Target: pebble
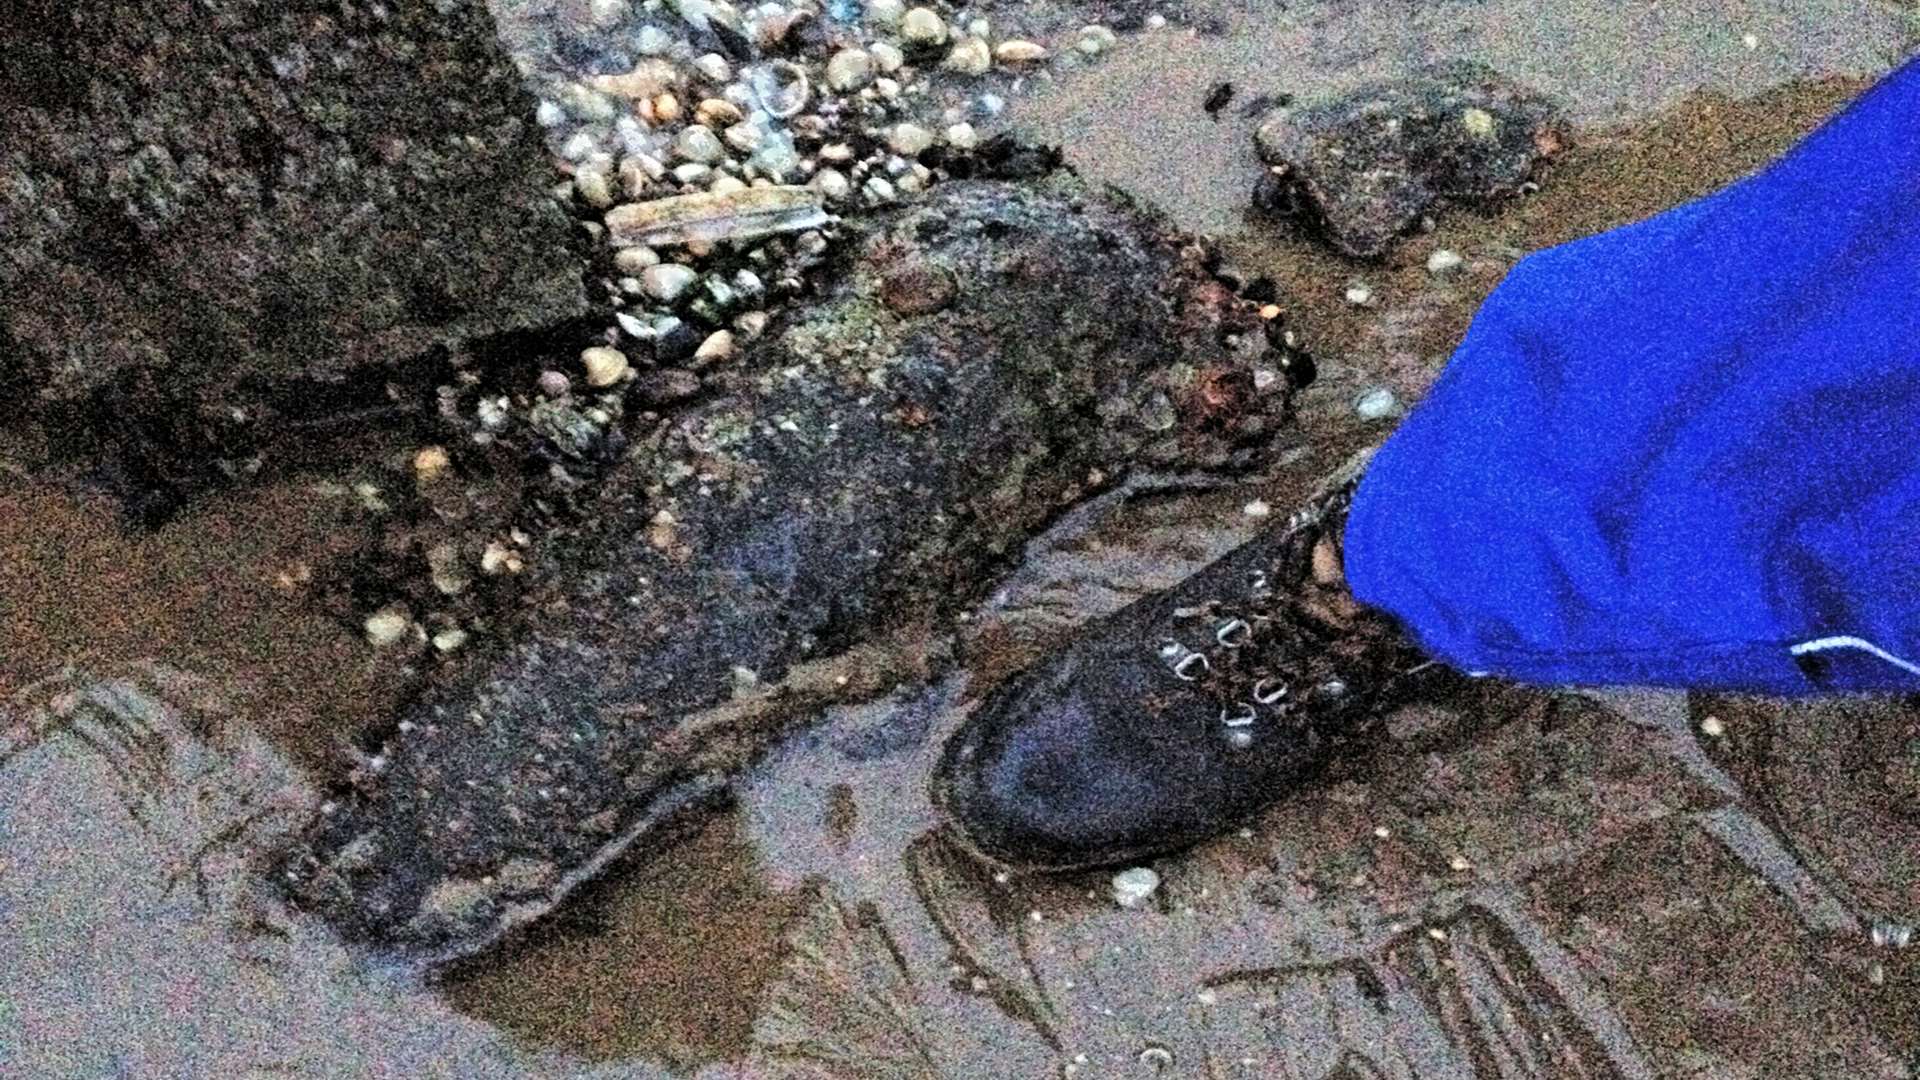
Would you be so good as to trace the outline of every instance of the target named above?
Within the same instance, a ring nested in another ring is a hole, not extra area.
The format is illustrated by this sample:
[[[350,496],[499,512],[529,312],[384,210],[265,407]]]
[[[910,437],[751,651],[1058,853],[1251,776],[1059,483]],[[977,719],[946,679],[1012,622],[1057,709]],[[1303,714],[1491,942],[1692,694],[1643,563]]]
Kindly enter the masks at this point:
[[[446,595],[455,595],[463,591],[470,583],[470,577],[460,558],[458,550],[453,543],[441,542],[427,549],[426,556],[431,580],[436,589]]]
[[[1360,284],[1356,284],[1346,289],[1345,298],[1348,303],[1357,306],[1369,306],[1373,299],[1373,293],[1369,287]]]
[[[696,369],[720,362],[732,357],[735,351],[735,339],[733,333],[727,330],[718,330],[707,337],[694,352],[693,363]]]
[[[838,200],[846,198],[851,193],[851,183],[845,175],[835,168],[821,168],[811,180],[811,185],[829,199]]]
[[[368,617],[362,625],[368,642],[376,647],[384,647],[396,644],[406,637],[411,626],[411,618],[404,607],[396,605],[383,608]]]
[[[916,156],[934,145],[936,139],[932,132],[915,124],[903,122],[894,126],[889,135],[889,146],[896,153],[909,157]]]
[[[1719,738],[1725,736],[1725,725],[1717,716],[1708,715],[1701,722],[1699,727],[1702,734],[1712,738]]]
[[[836,91],[845,93],[859,90],[870,83],[874,75],[874,61],[869,53],[861,49],[848,48],[836,52],[826,64],[825,76],[828,86]]]
[[[946,129],[945,135],[948,143],[955,149],[965,151],[977,148],[980,142],[978,134],[972,124],[963,122],[953,124]]]
[[[1268,517],[1271,513],[1271,505],[1264,500],[1255,499],[1242,506],[1244,515],[1251,518],[1260,519]]]
[[[430,483],[444,475],[450,466],[450,458],[445,448],[433,444],[414,453],[412,464],[417,482],[423,484]]]
[[[742,122],[728,127],[723,134],[723,138],[727,145],[744,154],[751,154],[760,147],[763,139],[763,131],[759,126],[749,122]]]
[[[635,37],[635,49],[644,56],[660,56],[669,51],[674,43],[673,37],[660,27],[649,25],[640,29]]]
[[[900,29],[903,40],[916,47],[929,48],[944,44],[948,36],[947,24],[938,13],[928,7],[915,7],[905,13],[900,22]]]
[[[664,302],[671,303],[679,298],[698,278],[698,273],[691,268],[677,263],[662,263],[648,268],[642,273],[642,283],[648,295]]]
[[[1117,42],[1117,35],[1110,28],[1097,24],[1091,24],[1081,28],[1075,48],[1086,56],[1098,56],[1114,46]]]
[[[655,120],[662,124],[670,124],[679,118],[681,111],[678,97],[671,93],[663,92],[655,97],[648,103]]]
[[[1116,903],[1123,908],[1132,908],[1139,905],[1154,894],[1160,886],[1161,878],[1153,869],[1145,867],[1134,867],[1120,872],[1113,877],[1111,884],[1113,897]]]
[[[618,249],[615,253],[613,259],[615,267],[625,274],[636,275],[661,262],[660,256],[652,248],[644,246]]]
[[[719,130],[744,120],[744,115],[739,107],[728,101],[716,98],[710,98],[702,100],[695,110],[695,121],[710,129]]]
[[[576,173],[573,179],[574,187],[581,201],[589,207],[603,210],[613,205],[615,200],[613,188],[610,178],[606,172],[599,170],[583,170]]]
[[[985,41],[976,37],[968,37],[955,44],[944,61],[942,66],[948,70],[967,76],[982,76],[992,69],[992,52]]]
[[[902,20],[906,10],[904,0],[866,0],[865,17],[870,21],[885,27],[897,26]]]
[[[704,163],[696,162],[688,162],[677,166],[672,170],[672,174],[676,181],[684,185],[690,185],[697,184],[705,180],[712,173],[712,167]]]
[[[684,128],[674,140],[675,154],[688,161],[711,165],[726,159],[726,150],[715,133],[709,127],[696,125]]]
[[[952,274],[931,262],[912,261],[884,275],[882,280],[880,294],[882,302],[890,311],[903,316],[917,316],[935,313],[947,307],[957,295],[957,284]]]
[[[710,52],[698,57],[693,64],[696,71],[713,84],[726,84],[732,77],[732,69],[727,60],[717,53]]]
[[[466,631],[456,628],[450,628],[436,633],[432,639],[433,646],[442,653],[451,652],[458,649],[468,641],[468,635]]]
[[[905,57],[901,50],[890,43],[882,41],[874,43],[867,48],[878,71],[888,74],[898,71],[905,64]]]
[[[897,193],[893,184],[883,177],[876,176],[870,178],[863,187],[869,196],[877,202],[891,202],[897,198]]]
[[[613,28],[628,17],[629,11],[627,0],[589,0],[588,6],[589,20],[594,27],[604,30]]]
[[[541,373],[537,380],[538,389],[549,398],[558,398],[565,397],[571,390],[571,381],[564,373],[553,370],[546,370]]]
[[[769,315],[764,311],[750,311],[742,314],[735,319],[733,325],[738,335],[749,340],[756,338],[763,333],[769,321]]]
[[[1375,387],[1362,394],[1356,401],[1354,406],[1356,415],[1365,420],[1383,419],[1396,415],[1398,411],[1398,401],[1393,392],[1385,387]]]
[[[1002,42],[993,49],[994,58],[1003,64],[1015,65],[1036,62],[1048,57],[1048,50],[1036,43],[1024,40],[1015,39]]]
[[[1448,274],[1457,270],[1464,265],[1465,259],[1456,252],[1449,249],[1441,248],[1434,251],[1429,257],[1426,265],[1429,272],[1435,275],[1441,275]]]
[[[593,346],[582,351],[581,358],[588,384],[596,388],[608,387],[619,381],[630,370],[627,356],[619,350],[606,346]]]
[[[746,189],[748,185],[737,177],[729,175],[721,175],[710,185],[709,190],[716,195],[729,195]]]
[[[753,70],[747,81],[753,96],[767,113],[776,118],[788,118],[796,115],[804,109],[810,97],[810,83],[804,69],[788,61],[774,61]]]
[[[536,121],[540,126],[549,128],[556,127],[565,122],[566,118],[565,110],[556,102],[549,100],[542,100],[536,108]]]

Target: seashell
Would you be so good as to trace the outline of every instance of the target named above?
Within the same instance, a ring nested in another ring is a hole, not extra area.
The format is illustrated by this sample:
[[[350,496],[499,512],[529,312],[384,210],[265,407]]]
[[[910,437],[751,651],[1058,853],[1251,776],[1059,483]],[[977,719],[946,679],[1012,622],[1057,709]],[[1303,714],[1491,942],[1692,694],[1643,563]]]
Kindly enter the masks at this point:
[[[774,117],[783,118],[795,116],[805,108],[810,94],[810,86],[805,70],[788,61],[776,60],[754,69],[748,76],[748,84],[762,109]]]
[[[745,239],[816,228],[828,222],[822,193],[804,186],[755,187],[727,193],[701,192],[615,207],[604,215],[611,242],[616,247],[640,245],[654,246]]]

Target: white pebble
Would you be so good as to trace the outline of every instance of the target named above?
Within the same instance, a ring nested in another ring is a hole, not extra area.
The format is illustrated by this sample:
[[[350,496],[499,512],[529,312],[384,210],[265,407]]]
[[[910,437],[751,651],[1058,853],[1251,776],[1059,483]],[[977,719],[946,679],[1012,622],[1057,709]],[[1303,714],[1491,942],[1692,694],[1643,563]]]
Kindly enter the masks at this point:
[[[901,123],[894,126],[889,135],[889,146],[896,153],[909,157],[917,155],[931,147],[935,141],[934,135],[926,129],[911,123]]]
[[[1369,306],[1373,299],[1373,294],[1370,288],[1362,284],[1356,284],[1349,287],[1345,293],[1345,298],[1348,303],[1357,306]]]
[[[1269,503],[1263,500],[1255,499],[1243,505],[1243,513],[1248,517],[1259,519],[1268,517],[1272,511]]]
[[[575,189],[582,202],[591,207],[604,210],[610,207],[614,201],[614,192],[608,173],[598,170],[583,170],[576,173],[573,179]]]
[[[1160,886],[1161,877],[1149,867],[1134,867],[1120,872],[1113,877],[1111,884],[1114,901],[1124,908],[1136,907],[1155,893]]]
[[[710,165],[725,159],[726,149],[712,130],[706,126],[694,125],[683,129],[675,139],[674,150],[676,154],[687,161]]]
[[[1441,248],[1434,251],[1429,257],[1426,264],[1429,272],[1436,275],[1447,274],[1457,270],[1464,265],[1465,259],[1459,254],[1449,249]]]
[[[1163,15],[1158,14],[1154,14],[1145,19],[1145,24],[1148,29],[1159,29],[1163,28],[1167,25],[1167,21]]]
[[[1717,716],[1708,715],[1701,722],[1699,726],[1702,734],[1712,738],[1719,738],[1725,736],[1725,725]]]
[[[708,336],[696,350],[693,357],[694,366],[698,367],[722,361],[732,356],[735,350],[735,337],[729,330],[718,330]]]
[[[600,29],[609,29],[616,26],[629,15],[627,0],[589,0],[588,8],[591,24]]]
[[[872,199],[878,202],[891,202],[897,198],[897,193],[893,184],[883,177],[876,176],[870,178],[863,187]]]
[[[914,45],[924,47],[934,47],[942,44],[947,40],[948,30],[945,22],[938,13],[927,7],[915,7],[905,13],[901,21],[901,34],[904,40]]]
[[[825,76],[829,87],[839,92],[850,92],[859,90],[873,80],[874,66],[872,56],[864,50],[849,48],[837,51],[827,63]]]
[[[433,647],[442,652],[451,652],[459,648],[467,642],[468,636],[466,631],[456,628],[450,628],[436,633],[432,639]]]
[[[967,76],[982,76],[992,69],[992,53],[985,40],[970,36],[956,43],[941,65],[948,70]]]
[[[649,296],[667,303],[677,300],[698,279],[698,275],[692,268],[676,263],[664,263],[647,268],[642,274],[643,286]]]
[[[721,84],[728,82],[732,76],[731,67],[726,59],[719,54],[710,52],[699,57],[693,63],[695,70],[712,83]]]
[[[365,635],[369,643],[377,647],[386,647],[397,643],[407,636],[412,622],[405,608],[397,606],[390,606],[377,611],[366,619],[363,625]]]
[[[581,359],[589,385],[598,388],[608,387],[619,381],[629,371],[629,361],[623,352],[607,346],[594,346],[581,351]]]
[[[976,129],[970,123],[960,122],[947,127],[945,135],[949,144],[959,150],[971,150],[977,148],[980,140]]]
[[[636,275],[661,262],[660,256],[651,247],[637,246],[617,250],[613,257],[614,264],[623,274]]]
[[[900,23],[906,11],[904,0],[868,0],[865,6],[865,17],[870,21],[883,26],[893,26]]]
[[[809,184],[830,200],[844,199],[850,194],[851,186],[847,177],[837,169],[829,168],[821,168],[812,179]]]
[[[565,122],[566,116],[565,110],[557,103],[550,100],[542,100],[536,108],[536,121],[540,126],[549,128],[556,127]]]
[[[1356,415],[1365,420],[1384,419],[1397,414],[1398,410],[1397,398],[1390,389],[1383,387],[1375,387],[1362,394],[1356,401],[1354,406]]]
[[[869,45],[868,50],[878,71],[888,74],[898,71],[905,64],[905,58],[900,49],[890,43],[882,41]]]

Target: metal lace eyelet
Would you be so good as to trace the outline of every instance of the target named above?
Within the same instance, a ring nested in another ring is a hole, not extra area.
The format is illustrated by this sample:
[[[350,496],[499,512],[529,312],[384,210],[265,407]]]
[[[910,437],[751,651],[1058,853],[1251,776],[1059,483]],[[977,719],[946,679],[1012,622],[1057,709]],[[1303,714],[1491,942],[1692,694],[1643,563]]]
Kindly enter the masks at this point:
[[[1191,652],[1178,661],[1173,668],[1174,675],[1184,681],[1196,681],[1200,674],[1209,671],[1211,667],[1210,662],[1204,654],[1197,652]]]
[[[1238,648],[1248,644],[1251,639],[1251,625],[1244,620],[1236,617],[1228,620],[1217,627],[1215,633],[1216,642],[1227,648]]]
[[[1255,702],[1262,705],[1270,705],[1284,698],[1288,692],[1288,686],[1281,680],[1270,678],[1264,678],[1257,682],[1253,688],[1251,694]]]

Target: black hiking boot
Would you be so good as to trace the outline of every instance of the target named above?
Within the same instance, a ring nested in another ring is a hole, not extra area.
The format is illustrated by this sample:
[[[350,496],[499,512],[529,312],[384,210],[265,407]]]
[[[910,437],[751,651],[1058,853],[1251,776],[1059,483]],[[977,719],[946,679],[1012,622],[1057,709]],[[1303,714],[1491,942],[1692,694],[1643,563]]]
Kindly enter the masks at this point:
[[[1385,614],[1359,606],[1349,596],[1341,569],[1340,540],[1364,455],[1325,483],[1303,511],[1173,588],[1141,599],[1087,628],[1072,644],[993,691],[948,743],[935,778],[935,793],[977,852],[1000,864],[1047,869],[1068,869],[1122,862],[1186,846],[1227,829],[1307,782],[1338,745],[1391,705],[1410,697],[1425,668],[1443,676]]]

